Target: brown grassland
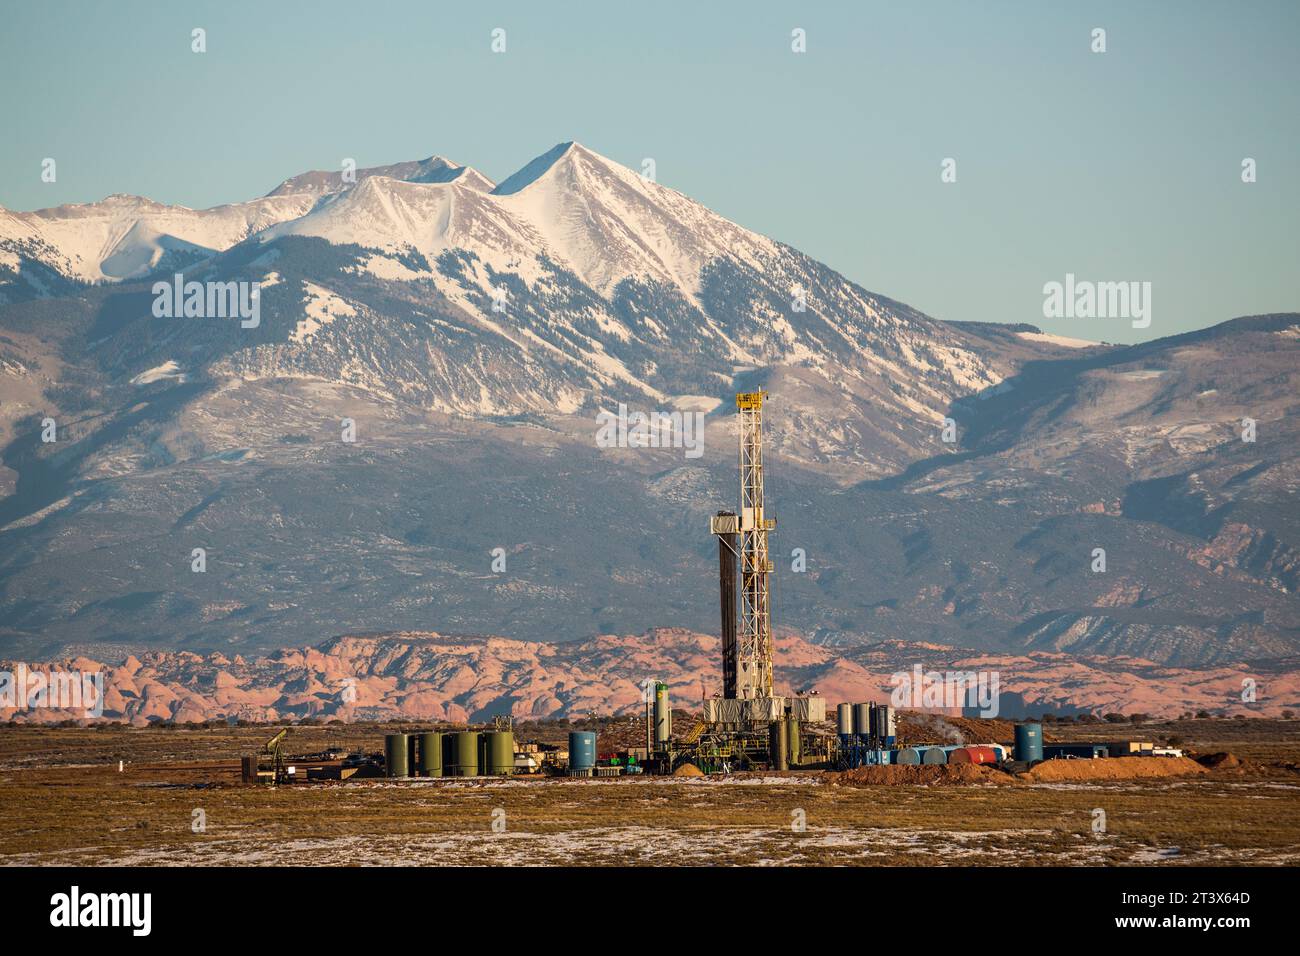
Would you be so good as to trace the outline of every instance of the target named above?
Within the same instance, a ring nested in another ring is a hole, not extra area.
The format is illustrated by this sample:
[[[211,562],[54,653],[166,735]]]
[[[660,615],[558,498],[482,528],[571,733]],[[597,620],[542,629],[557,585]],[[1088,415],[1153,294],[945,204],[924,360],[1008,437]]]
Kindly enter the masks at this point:
[[[689,778],[642,778],[578,781],[531,778],[394,782],[372,779],[259,788],[238,783],[238,756],[255,750],[271,733],[267,727],[175,729],[0,727],[0,821],[9,864],[312,865],[532,865],[745,864],[794,865],[1295,864],[1300,858],[1300,721],[1189,720],[1147,728],[1054,728],[1053,736],[1178,738],[1193,752],[1232,751],[1245,763],[1182,777],[1126,780],[832,786],[824,772]],[[374,751],[382,746],[383,725],[295,727],[288,742],[293,753],[333,747]],[[1093,831],[1101,812],[1105,832]]]

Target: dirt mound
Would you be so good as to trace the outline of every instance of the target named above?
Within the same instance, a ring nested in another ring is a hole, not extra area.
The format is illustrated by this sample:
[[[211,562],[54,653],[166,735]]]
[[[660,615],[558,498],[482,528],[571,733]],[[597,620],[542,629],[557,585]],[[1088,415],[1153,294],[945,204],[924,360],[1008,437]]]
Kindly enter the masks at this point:
[[[1014,738],[1014,723],[1005,720],[972,718],[927,713],[901,712],[898,721],[898,744],[905,746],[927,743],[950,744],[978,744],[1011,742]]]
[[[673,775],[680,777],[697,777],[704,776],[703,772],[699,767],[692,763],[685,763],[674,770]]]
[[[891,765],[862,767],[851,770],[827,774],[826,781],[829,785],[846,786],[907,785],[959,785],[981,783],[1008,783],[1012,780],[1005,773],[988,766],[969,764],[948,765]]]
[[[1195,759],[1203,766],[1212,769],[1234,769],[1242,766],[1243,761],[1230,752],[1219,752],[1214,754],[1204,755]]]
[[[1054,759],[1038,764],[1019,778],[1033,782],[1044,782],[1086,780],[1108,780],[1181,776],[1206,772],[1205,768],[1195,761],[1186,757],[1110,757],[1093,759]]]

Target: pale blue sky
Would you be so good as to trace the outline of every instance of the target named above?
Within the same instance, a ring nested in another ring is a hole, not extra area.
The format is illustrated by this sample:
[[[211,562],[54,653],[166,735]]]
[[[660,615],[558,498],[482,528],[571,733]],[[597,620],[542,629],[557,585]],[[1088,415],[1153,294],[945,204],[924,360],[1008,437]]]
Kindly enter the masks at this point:
[[[499,180],[557,142],[573,139],[634,168],[653,156],[660,180],[746,226],[792,244],[873,290],[945,319],[1031,322],[1061,334],[1128,342],[1198,328],[1241,314],[1299,309],[1300,213],[1300,2],[1280,2],[624,3],[308,3],[0,2],[0,206],[25,210],[128,192],[194,207],[263,195],[287,176],[354,157],[363,166],[442,154]],[[1094,279],[1152,281],[1152,327],[1134,331],[1125,320],[1043,319],[1042,285],[1068,273]],[[1258,160],[1258,183],[1242,184],[1239,164],[1247,155]],[[58,161],[58,183],[41,183],[40,163],[48,155]],[[190,53],[190,30],[207,28],[208,53]],[[957,159],[958,183],[940,184],[940,162]],[[1092,28],[1107,29],[1107,53],[1089,52]],[[807,30],[807,54],[790,52],[790,30]],[[493,27],[507,29],[507,53],[489,50]]]

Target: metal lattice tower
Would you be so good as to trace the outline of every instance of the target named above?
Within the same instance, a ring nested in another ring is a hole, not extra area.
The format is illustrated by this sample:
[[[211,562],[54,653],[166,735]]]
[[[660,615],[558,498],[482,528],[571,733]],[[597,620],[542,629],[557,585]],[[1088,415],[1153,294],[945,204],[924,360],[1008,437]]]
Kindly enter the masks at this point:
[[[766,393],[760,391],[736,395],[739,420],[739,457],[741,488],[741,508],[738,516],[723,512],[711,519],[711,531],[722,539],[722,547],[734,550],[736,535],[740,538],[739,547],[741,590],[739,632],[733,645],[729,647],[727,582],[723,580],[723,634],[725,695],[745,699],[772,697],[772,651],[768,576],[774,569],[768,550],[768,533],[776,527],[776,520],[765,515],[762,428],[762,406]]]

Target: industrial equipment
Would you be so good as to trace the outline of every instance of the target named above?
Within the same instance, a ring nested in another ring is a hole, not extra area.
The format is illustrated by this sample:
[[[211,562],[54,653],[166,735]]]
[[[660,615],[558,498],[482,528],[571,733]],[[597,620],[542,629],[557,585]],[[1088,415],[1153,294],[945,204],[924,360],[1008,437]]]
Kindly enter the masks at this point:
[[[387,777],[408,777],[410,773],[410,737],[405,732],[385,735],[385,772]]]
[[[289,781],[289,771],[286,765],[282,745],[290,730],[286,727],[271,737],[256,755],[245,756],[241,762],[242,778],[244,782],[275,785]]]
[[[596,763],[596,734],[592,732],[572,731],[569,735],[569,764],[568,771],[570,776],[591,776]]]
[[[479,775],[479,733],[472,731],[459,731],[444,735],[444,774],[448,776],[463,777],[473,777]]]
[[[425,777],[443,777],[443,734],[436,732],[424,732],[419,735],[419,759],[418,763],[419,775]]]
[[[724,697],[735,699],[771,698],[773,693],[772,672],[772,653],[768,575],[775,570],[768,553],[768,533],[776,528],[776,521],[765,514],[762,427],[762,411],[765,392],[737,393],[736,399],[739,421],[739,453],[741,506],[739,514],[721,512],[710,520],[711,533],[719,536],[722,603]],[[733,643],[729,639],[734,630],[729,604],[734,607],[734,570],[738,534],[741,591],[739,631]]]
[[[654,696],[654,737],[655,751],[665,751],[669,749],[672,731],[671,722],[671,710],[667,685],[661,682],[656,682]]]
[[[1031,765],[1040,762],[1044,759],[1042,728],[1040,723],[1023,723],[1016,725],[1014,733],[1014,759],[1027,765]]]

